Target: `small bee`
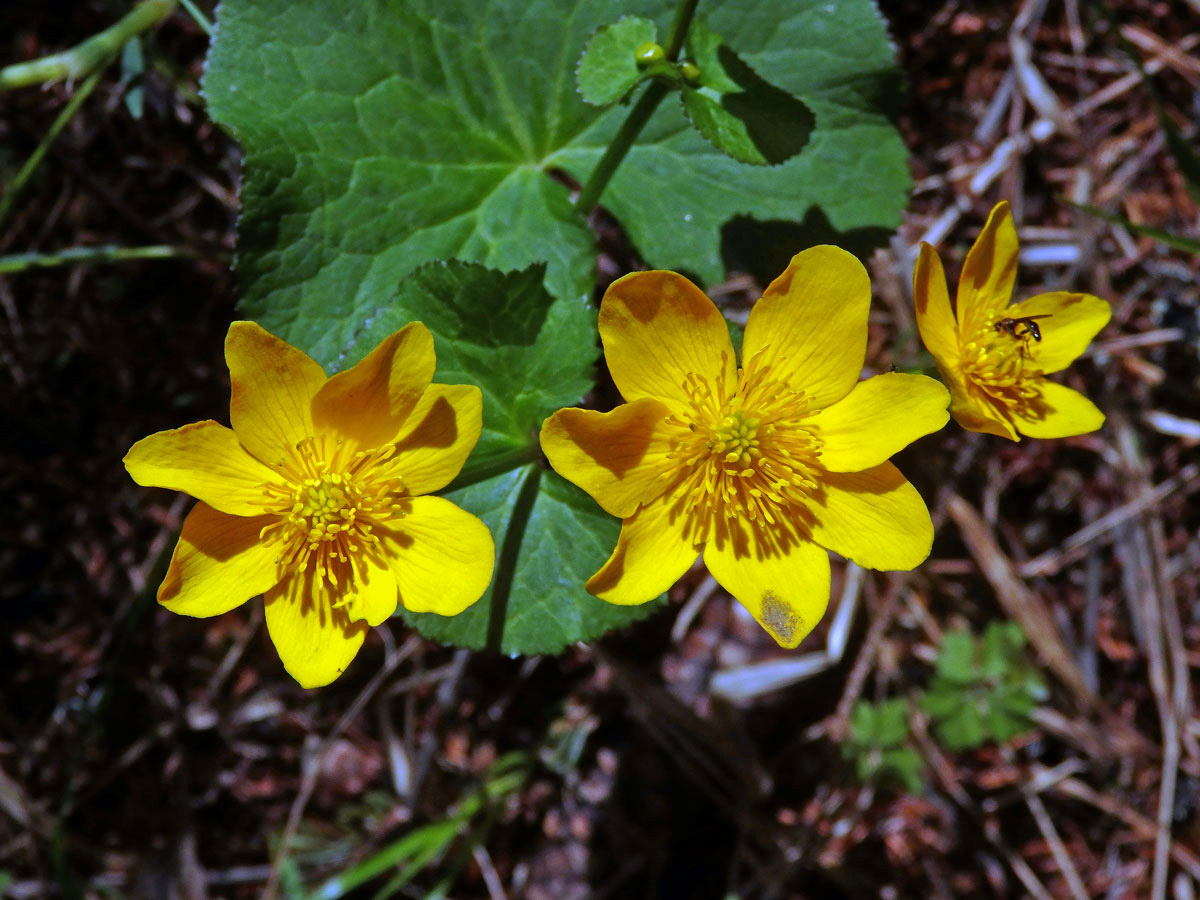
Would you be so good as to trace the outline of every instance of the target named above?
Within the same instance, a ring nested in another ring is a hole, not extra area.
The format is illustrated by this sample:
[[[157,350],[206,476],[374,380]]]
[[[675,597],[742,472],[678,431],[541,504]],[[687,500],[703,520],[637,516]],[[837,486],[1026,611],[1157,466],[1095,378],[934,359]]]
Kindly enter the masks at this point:
[[[1035,342],[1040,342],[1042,338],[1041,331],[1035,320],[1049,318],[1051,314],[1042,314],[1025,317],[1005,318],[997,321],[994,325],[996,332],[1007,332],[1015,339],[1022,340],[1027,337],[1032,337]]]

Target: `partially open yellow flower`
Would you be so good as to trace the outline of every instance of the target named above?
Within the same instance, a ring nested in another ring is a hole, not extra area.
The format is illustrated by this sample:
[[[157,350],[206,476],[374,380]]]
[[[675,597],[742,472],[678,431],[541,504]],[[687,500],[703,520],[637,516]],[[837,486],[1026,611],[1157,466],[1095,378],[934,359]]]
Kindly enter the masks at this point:
[[[200,500],[187,517],[157,599],[179,614],[206,617],[225,612],[263,593],[267,628],[288,672],[305,688],[328,684],[343,672],[360,647],[368,627],[382,624],[402,602],[409,610],[454,615],[479,599],[490,580],[495,552],[490,532],[481,521],[443,498],[421,496],[446,486],[460,470],[481,432],[481,393],[477,387],[431,384],[436,362],[431,334],[421,323],[412,323],[386,339],[354,367],[329,378],[315,360],[250,321],[232,324],[225,347],[231,380],[231,429],[210,420],[151,435],[135,444],[124,459],[128,471],[139,484],[185,491]]]
[[[748,319],[739,368],[724,318],[712,302],[686,278],[669,271],[636,272],[613,283],[601,302],[599,326],[610,373],[627,403],[608,413],[563,408],[544,423],[540,443],[554,469],[592,495],[604,510],[623,519],[619,541],[608,562],[587,582],[587,590],[612,604],[642,604],[663,592],[685,572],[700,553],[713,577],[747,608],[780,645],[794,648],[823,616],[831,590],[827,548],[870,568],[911,570],[928,556],[934,530],[921,496],[888,460],[895,451],[946,424],[948,395],[939,382],[922,376],[885,374],[859,382],[865,355],[870,288],[866,271],[850,253],[825,245],[798,254],[758,301]]]
[[[964,428],[1019,440],[1018,434],[1040,438],[1057,438],[1096,431],[1104,422],[1104,414],[1082,394],[1044,377],[1068,367],[1111,318],[1109,303],[1088,294],[1061,292],[1042,294],[1010,306],[1018,258],[1018,239],[1007,202],[997,203],[965,261],[957,292],[957,319],[951,309],[945,277],[939,257],[930,245],[922,243],[914,275],[916,315],[920,333],[952,395],[951,414]]]

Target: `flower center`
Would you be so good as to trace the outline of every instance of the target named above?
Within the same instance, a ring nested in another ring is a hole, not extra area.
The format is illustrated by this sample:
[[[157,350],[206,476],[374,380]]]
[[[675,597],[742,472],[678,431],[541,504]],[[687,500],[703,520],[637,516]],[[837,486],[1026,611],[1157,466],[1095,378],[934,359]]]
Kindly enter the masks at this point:
[[[689,397],[690,410],[667,420],[680,432],[668,456],[675,464],[670,473],[682,479],[685,510],[691,520],[692,541],[703,542],[723,520],[741,520],[756,530],[776,525],[783,519],[795,524],[809,496],[816,491],[820,443],[807,419],[811,412],[809,398],[756,367],[757,356],[745,369],[739,369],[736,389],[727,397],[724,384],[714,384],[692,372],[683,385]]]
[[[1040,398],[1041,394],[1037,382],[1044,374],[1032,364],[1028,347],[1031,337],[1027,332],[1015,336],[1003,329],[998,330],[988,323],[961,347],[963,371],[968,382],[984,393],[995,403],[1011,411],[1026,406]]]
[[[311,564],[328,589],[352,584],[354,556],[369,552],[378,539],[374,532],[379,523],[405,516],[404,501],[407,495],[403,481],[391,459],[395,451],[394,445],[348,454],[339,438],[330,453],[326,440],[309,438],[299,444],[293,459],[280,465],[288,484],[263,484],[265,508],[281,518],[261,530],[260,538],[277,531],[282,547],[275,559],[283,574],[307,569]],[[337,592],[337,604],[353,600],[353,593]]]

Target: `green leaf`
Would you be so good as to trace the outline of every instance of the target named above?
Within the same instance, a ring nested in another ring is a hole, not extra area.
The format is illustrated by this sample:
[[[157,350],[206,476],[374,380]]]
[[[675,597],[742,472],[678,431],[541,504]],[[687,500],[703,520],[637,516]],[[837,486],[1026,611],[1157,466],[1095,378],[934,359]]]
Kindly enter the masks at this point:
[[[203,84],[212,117],[240,139],[245,155],[237,265],[245,314],[306,351],[324,357],[346,345],[358,327],[357,311],[382,305],[402,275],[433,259],[458,258],[509,271],[545,261],[547,289],[556,297],[583,298],[592,290],[594,241],[555,169],[585,181],[627,113],[622,107],[588,107],[576,91],[570,67],[595,29],[631,10],[615,0],[385,0],[224,0]],[[691,271],[707,283],[724,278],[720,229],[734,216],[794,222],[814,210],[837,231],[897,226],[910,183],[903,143],[880,107],[897,80],[883,23],[870,0],[797,0],[782,7],[773,0],[724,0],[707,9],[708,23],[761,79],[804,101],[817,119],[807,150],[777,167],[747,166],[713,150],[672,103],[662,106],[619,170],[601,202],[616,214],[650,264]],[[646,0],[636,11],[666,32],[674,3]]]
[[[481,518],[491,529],[499,555],[494,582],[482,599],[455,617],[400,612],[404,619],[428,637],[462,647],[495,649],[508,654],[556,653],[572,642],[586,640],[645,617],[662,605],[660,601],[633,607],[611,605],[587,594],[582,585],[604,563],[616,542],[620,521],[602,511],[589,496],[542,466],[536,437],[544,418],[558,408],[577,404],[593,382],[593,366],[598,355],[593,309],[581,300],[554,300],[543,287],[544,266],[503,274],[473,263],[447,262],[425,265],[405,278],[390,303],[358,314],[369,323],[337,358],[345,366],[366,355],[384,337],[411,321],[422,320],[434,335],[437,360],[436,382],[477,384],[483,393],[483,435],[461,475],[446,497]]]
[[[657,31],[654,21],[629,15],[614,24],[601,26],[588,42],[576,72],[576,80],[579,92],[585,102],[598,106],[606,106],[619,100],[642,78],[642,70],[637,63],[635,52],[640,45],[655,41]]]
[[[986,629],[981,642],[980,663],[981,672],[984,678],[998,680],[1006,677],[1023,663],[1023,649],[1025,645],[1025,638],[1016,622],[991,622]]]
[[[903,743],[909,736],[908,714],[908,702],[902,697],[886,700],[879,704],[877,741],[881,747],[893,747]]]
[[[878,743],[879,729],[879,716],[876,706],[866,700],[858,700],[852,709],[849,724],[849,735],[854,744],[864,747],[872,746]]]
[[[920,793],[923,786],[921,776],[921,772],[924,766],[923,759],[917,751],[910,747],[901,747],[896,749],[888,750],[883,755],[880,767],[881,771],[889,775],[900,782],[908,792],[915,794]]]
[[[570,68],[589,32],[612,15],[616,2],[585,0],[576,10],[552,0],[482,6],[475,0],[228,0],[220,5],[218,31],[206,66],[205,91],[213,118],[234,132],[245,152],[238,258],[245,312],[287,340],[320,357],[346,345],[358,327],[357,310],[382,305],[405,273],[433,259],[461,258],[508,270],[546,261],[546,285],[554,296],[584,298],[593,288],[594,244],[583,218],[571,205],[566,186],[548,176],[548,156],[588,126],[597,114],[575,94]]]
[[[685,114],[700,133],[718,149],[738,161],[755,165],[776,165],[797,154],[808,142],[815,125],[814,115],[802,101],[764,81],[717,36],[698,20],[689,31],[688,49],[700,72],[699,86],[683,88],[682,99]]]
[[[969,689],[951,682],[934,678],[927,692],[920,697],[918,702],[921,709],[934,719],[944,718],[953,715],[959,706],[963,704],[969,695]]]
[[[985,733],[982,715],[976,704],[963,704],[953,716],[935,723],[934,733],[949,750],[956,750],[972,749],[981,745],[985,738]]]
[[[761,222],[821,221],[835,233],[897,227],[911,185],[905,148],[886,111],[900,82],[884,23],[871,0],[793,0],[785,5],[771,0],[728,0],[705,6],[706,23],[764,81],[803,101],[815,116],[816,126],[804,151],[778,166],[748,166],[720,153],[689,126],[679,107],[663,104],[606,189],[601,201],[622,223],[650,265],[687,270],[704,282],[719,282],[725,275],[721,241],[722,225],[741,215]],[[614,107],[550,160],[585,181],[624,115]],[[804,248],[792,245],[789,255]]]
[[[975,660],[976,646],[974,637],[968,631],[947,631],[943,637],[943,642],[936,663],[936,672],[942,677],[951,681],[963,684],[970,684],[978,678],[978,672]]]
[[[993,704],[989,706],[985,716],[985,724],[987,732],[993,740],[1003,743],[1030,729],[1030,723],[1027,716],[1014,713],[1000,705]]]

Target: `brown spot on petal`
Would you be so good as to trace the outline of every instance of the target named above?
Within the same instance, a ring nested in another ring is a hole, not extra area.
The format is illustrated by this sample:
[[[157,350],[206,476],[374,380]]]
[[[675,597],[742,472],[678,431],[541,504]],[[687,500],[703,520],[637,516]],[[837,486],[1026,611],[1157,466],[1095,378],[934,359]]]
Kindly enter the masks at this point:
[[[762,622],[764,626],[780,644],[791,644],[798,628],[803,630],[804,623],[802,618],[797,614],[771,591],[765,591],[762,596]]]

